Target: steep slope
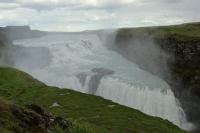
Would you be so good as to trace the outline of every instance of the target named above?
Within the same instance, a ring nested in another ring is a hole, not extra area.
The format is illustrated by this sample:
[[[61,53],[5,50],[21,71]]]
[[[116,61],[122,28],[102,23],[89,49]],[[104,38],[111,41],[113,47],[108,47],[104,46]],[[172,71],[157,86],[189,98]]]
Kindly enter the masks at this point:
[[[165,52],[168,54],[173,55],[168,58],[167,62],[169,66],[168,66],[172,75],[174,79],[179,79],[183,82],[180,83],[187,88],[184,89],[189,89],[190,87],[189,92],[194,94],[200,97],[200,93],[199,89],[200,83],[199,79],[200,61],[200,23],[192,23],[190,24],[186,24],[170,26],[157,27],[137,28],[122,29],[118,31],[115,42],[117,43],[118,47],[122,48],[127,51],[126,48],[130,45],[134,45],[135,41],[135,40],[142,44],[144,40],[145,41],[147,41],[146,46],[147,48],[150,42],[151,44],[151,41]],[[142,67],[157,75],[161,76],[159,72],[155,73],[152,69],[149,68],[149,64],[145,64],[145,61],[144,64],[138,64]],[[129,52],[126,56],[130,56],[131,53]],[[157,61],[154,61],[154,63],[159,63],[158,59]],[[141,62],[136,61],[136,62],[140,63]],[[152,40],[146,40],[149,39],[149,38]],[[146,63],[148,63],[147,60]]]
[[[1,100],[8,100],[16,103],[21,105],[28,104],[35,104],[39,105],[55,115],[70,119],[71,121],[75,121],[79,123],[83,123],[83,125],[87,125],[97,132],[102,133],[102,132],[109,133],[122,133],[120,132],[129,133],[184,133],[181,129],[169,122],[165,120],[159,118],[153,117],[148,116],[138,111],[112,102],[99,97],[81,93],[66,89],[61,89],[53,87],[48,86],[34,79],[30,76],[25,73],[12,68],[6,68],[0,67],[0,96]],[[7,104],[1,102],[1,106],[6,108]],[[8,122],[11,120],[8,112],[8,117]],[[3,127],[6,132],[7,127]],[[27,117],[31,116],[27,114]],[[4,116],[0,118],[5,118]]]
[[[200,23],[191,23],[187,24],[168,26],[155,27],[133,28],[121,29],[117,32],[114,49],[121,53],[125,57],[130,60],[138,64],[142,68],[160,77],[169,83],[174,92],[176,96],[181,102],[186,113],[189,119],[195,123],[200,123],[200,118],[199,114],[200,110],[200,51]],[[140,61],[143,60],[143,62]]]
[[[43,109],[36,105],[33,105],[19,106],[15,104],[11,104],[11,103],[0,100],[0,127],[1,133],[13,133],[11,132],[20,133],[24,132],[29,133],[46,133],[47,131],[51,132],[50,131],[54,132],[58,131],[58,130],[62,132],[69,133],[73,128],[72,124],[69,122],[60,117],[55,117],[51,115],[46,113]]]

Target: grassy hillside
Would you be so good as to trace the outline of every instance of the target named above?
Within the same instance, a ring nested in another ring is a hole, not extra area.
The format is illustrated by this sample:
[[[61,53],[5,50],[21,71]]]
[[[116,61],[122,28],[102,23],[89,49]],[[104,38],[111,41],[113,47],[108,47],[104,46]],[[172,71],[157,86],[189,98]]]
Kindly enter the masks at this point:
[[[112,102],[99,97],[81,93],[66,89],[61,89],[54,87],[47,86],[44,84],[34,79],[30,76],[18,70],[12,68],[8,68],[0,67],[0,101],[8,101],[17,104],[21,106],[25,104],[35,104],[40,106],[46,110],[54,115],[63,117],[71,121],[77,125],[84,125],[89,128],[88,132],[107,133],[186,133],[176,126],[166,120],[161,119],[156,117],[151,117],[142,113],[138,111]],[[0,124],[4,120],[4,125],[11,123],[11,121],[15,120],[9,112],[9,110],[4,102],[0,102],[1,114],[2,114],[2,109],[6,110],[7,113],[4,112],[3,116],[1,115],[0,120]],[[6,127],[1,125],[1,131],[8,131]],[[79,133],[82,131],[73,131]],[[53,104],[59,106],[52,106]],[[5,121],[6,117],[7,121]]]
[[[65,119],[61,117],[50,114],[37,105],[31,104],[27,104],[23,106],[20,106],[7,101],[5,101],[1,99],[0,102],[0,127],[1,133],[48,133],[77,133],[95,133],[95,131],[88,125],[84,123],[74,122]]]

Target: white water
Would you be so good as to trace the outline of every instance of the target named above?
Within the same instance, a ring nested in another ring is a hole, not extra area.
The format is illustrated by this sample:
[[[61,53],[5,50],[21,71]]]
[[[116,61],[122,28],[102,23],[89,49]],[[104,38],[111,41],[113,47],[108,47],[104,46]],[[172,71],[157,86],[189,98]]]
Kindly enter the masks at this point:
[[[19,45],[35,47],[44,47],[48,48],[52,55],[52,59],[49,65],[43,68],[30,69],[21,64],[19,59],[16,64],[16,67],[23,70],[27,72],[36,78],[44,82],[49,85],[72,89],[86,93],[91,93],[91,89],[94,89],[92,93],[114,101],[115,102],[134,108],[138,109],[143,112],[153,116],[161,117],[170,121],[182,128],[187,129],[189,128],[187,121],[186,123],[185,115],[183,111],[167,83],[155,76],[145,71],[140,69],[137,65],[125,59],[119,54],[104,47],[98,37],[98,36],[90,34],[68,34],[66,35],[51,35],[40,38],[15,41],[15,45]],[[91,70],[95,68],[103,68],[110,71],[115,72],[112,74],[107,74],[103,75],[98,79],[94,78],[96,83],[93,84],[98,84],[97,88],[89,88],[92,77],[100,73]],[[80,80],[76,75],[84,73],[83,79],[83,85]]]

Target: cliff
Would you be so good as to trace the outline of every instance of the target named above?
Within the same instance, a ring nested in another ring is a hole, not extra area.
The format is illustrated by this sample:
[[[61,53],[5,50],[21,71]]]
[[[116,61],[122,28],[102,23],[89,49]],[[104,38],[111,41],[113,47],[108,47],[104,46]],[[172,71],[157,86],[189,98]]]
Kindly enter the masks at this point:
[[[132,61],[137,63],[140,67],[162,78],[169,83],[174,92],[176,96],[181,102],[187,115],[189,120],[193,121],[195,123],[200,123],[200,117],[198,112],[200,112],[200,99],[199,101],[200,95],[200,23],[193,23],[189,24],[175,25],[170,26],[135,28],[120,29],[117,34],[116,38],[115,43],[116,44],[114,49],[121,53],[124,57]],[[143,47],[143,44],[146,49],[137,48],[138,46]],[[140,51],[140,53],[137,52]]]

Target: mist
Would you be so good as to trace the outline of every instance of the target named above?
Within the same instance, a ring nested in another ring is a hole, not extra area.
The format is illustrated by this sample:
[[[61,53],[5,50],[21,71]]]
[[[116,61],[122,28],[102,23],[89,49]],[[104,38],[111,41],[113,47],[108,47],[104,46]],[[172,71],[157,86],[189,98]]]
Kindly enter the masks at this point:
[[[168,73],[167,61],[170,56],[159,48],[154,42],[151,36],[139,38],[132,38],[126,42],[128,40],[118,40],[118,30],[112,29],[114,30],[107,30],[76,33],[51,34],[37,38],[23,39],[15,40],[13,45],[5,50],[4,57],[9,64],[32,75],[35,78],[49,85],[63,88],[67,88],[82,92],[100,96],[129,107],[137,109],[147,114],[167,119],[182,128],[189,130],[193,128],[192,124],[187,122],[186,117],[181,105],[175,97],[169,85],[163,80],[159,78],[160,76],[165,77]]]
[[[48,49],[41,47],[30,47],[16,46],[12,46],[10,47],[6,47],[2,49],[1,53],[1,57],[0,61],[1,65],[15,67],[20,68],[24,68],[22,69],[26,70],[30,69],[28,70],[34,69],[43,68],[49,64],[52,58],[50,53],[48,50]]]
[[[139,36],[137,33],[130,37],[131,36],[123,36],[123,32],[122,34],[119,33],[124,31],[120,29],[115,31],[107,33],[108,35],[106,40],[104,37],[104,43],[108,48],[117,52],[122,56],[130,61],[135,63],[142,69],[164,80],[170,85],[171,89],[176,97],[180,102],[179,104],[181,105],[186,113],[187,116],[186,116],[189,121],[193,123],[193,127],[192,129],[194,133],[199,132],[199,107],[200,99],[197,97],[193,95],[188,94],[183,88],[182,90],[182,83],[178,80],[180,79],[174,79],[175,75],[172,70],[172,65],[175,61],[175,57],[173,52],[170,52],[162,47],[162,46],[167,44],[158,44],[156,36],[149,34],[149,32],[144,30],[143,34],[139,34]]]
[[[133,36],[129,38],[124,38],[119,35],[120,29],[113,31],[106,34],[108,34],[106,39],[104,39],[104,42],[108,48],[115,51],[119,53],[125,58],[137,64],[143,69],[148,71],[153,74],[158,76],[164,79],[166,78],[170,78],[170,74],[169,61],[174,59],[173,55],[168,53],[162,49],[159,45],[155,43],[155,40],[153,35],[148,35],[145,31],[143,35],[139,35]]]

